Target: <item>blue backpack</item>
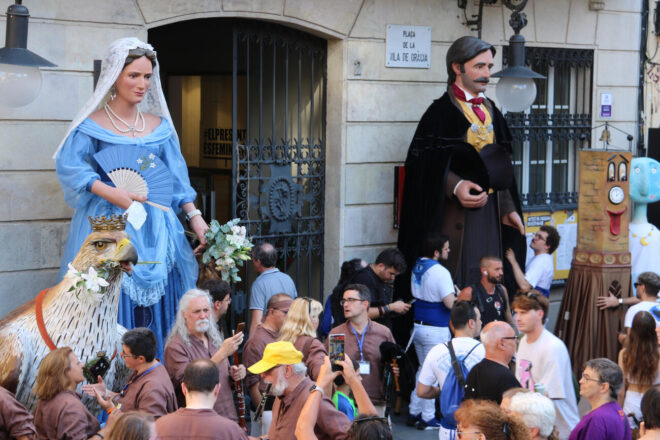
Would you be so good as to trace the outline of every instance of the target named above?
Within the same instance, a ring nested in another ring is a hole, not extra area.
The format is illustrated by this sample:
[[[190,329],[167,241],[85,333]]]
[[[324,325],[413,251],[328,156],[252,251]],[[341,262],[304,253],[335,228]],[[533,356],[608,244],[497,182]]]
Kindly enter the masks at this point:
[[[442,414],[441,423],[444,428],[455,430],[457,426],[457,422],[455,419],[454,414],[463,400],[465,392],[465,380],[468,374],[464,361],[480,343],[476,343],[472,349],[464,356],[457,358],[451,340],[446,345],[451,357],[452,368],[447,375],[441,390],[440,399],[440,409]]]

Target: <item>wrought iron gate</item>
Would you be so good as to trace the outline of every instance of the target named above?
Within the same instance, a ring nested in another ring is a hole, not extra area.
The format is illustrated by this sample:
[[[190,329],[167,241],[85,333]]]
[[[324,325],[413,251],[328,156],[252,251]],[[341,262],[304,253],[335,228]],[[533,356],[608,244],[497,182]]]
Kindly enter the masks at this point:
[[[233,62],[232,143],[233,147],[232,186],[232,212],[248,230],[248,234],[256,242],[268,241],[278,249],[279,257],[278,266],[281,271],[289,273],[295,281],[299,295],[321,298],[323,274],[325,155],[326,41],[276,24],[257,22],[241,22],[233,26]],[[241,274],[244,283],[238,286],[237,299],[242,302],[249,296],[247,290],[256,276],[249,263]]]

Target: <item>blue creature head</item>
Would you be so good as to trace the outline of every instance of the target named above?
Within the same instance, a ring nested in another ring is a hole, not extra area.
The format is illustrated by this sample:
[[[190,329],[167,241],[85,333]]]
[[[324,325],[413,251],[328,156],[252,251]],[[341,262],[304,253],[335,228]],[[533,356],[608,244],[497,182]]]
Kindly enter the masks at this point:
[[[646,157],[634,158],[631,163],[630,182],[630,197],[637,203],[648,204],[660,201],[660,163],[654,159]]]

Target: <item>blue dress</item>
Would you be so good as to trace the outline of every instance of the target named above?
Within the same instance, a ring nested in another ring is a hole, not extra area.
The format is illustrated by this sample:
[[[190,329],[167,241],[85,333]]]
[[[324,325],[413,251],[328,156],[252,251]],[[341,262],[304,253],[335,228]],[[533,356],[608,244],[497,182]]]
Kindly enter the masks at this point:
[[[92,232],[87,216],[122,214],[123,210],[91,192],[91,186],[97,179],[112,186],[107,176],[96,163],[93,157],[99,151],[121,145],[132,145],[145,148],[156,155],[168,166],[173,178],[173,195],[171,209],[166,212],[147,204],[143,204],[147,214],[147,220],[138,232],[128,223],[125,230],[138,253],[138,261],[157,261],[161,264],[139,265],[134,266],[132,276],[124,275],[119,303],[118,322],[128,329],[143,326],[151,328],[158,340],[158,355],[161,359],[167,333],[175,320],[179,298],[188,290],[195,287],[198,273],[198,265],[180,222],[176,215],[184,204],[195,200],[196,193],[190,184],[187,167],[176,138],[165,119],[150,135],[142,137],[129,137],[117,135],[87,118],[67,138],[56,160],[56,171],[63,188],[66,202],[75,210],[63,255],[59,276],[60,281],[67,272],[67,266],[75,257],[85,239]]]

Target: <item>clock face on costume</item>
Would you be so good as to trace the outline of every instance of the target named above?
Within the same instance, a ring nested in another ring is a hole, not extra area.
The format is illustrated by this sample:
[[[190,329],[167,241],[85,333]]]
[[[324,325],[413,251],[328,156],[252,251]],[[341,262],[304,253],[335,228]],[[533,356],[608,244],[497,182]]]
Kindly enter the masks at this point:
[[[610,190],[608,196],[609,199],[611,203],[615,204],[619,204],[623,201],[625,197],[624,190],[619,186],[613,186]]]

